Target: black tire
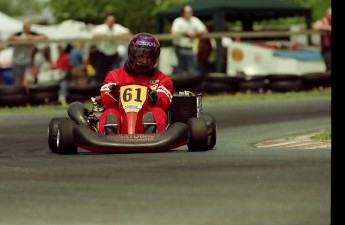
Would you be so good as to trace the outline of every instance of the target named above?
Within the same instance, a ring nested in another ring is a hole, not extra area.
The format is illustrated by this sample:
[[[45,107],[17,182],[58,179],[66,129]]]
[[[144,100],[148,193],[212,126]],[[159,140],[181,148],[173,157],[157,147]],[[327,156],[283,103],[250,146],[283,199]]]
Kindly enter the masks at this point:
[[[204,86],[204,90],[206,93],[213,94],[230,93],[236,93],[238,89],[237,85],[233,85],[228,83],[212,82],[205,82]]]
[[[74,121],[70,120],[65,120],[67,121],[62,121],[58,127],[56,141],[57,139],[57,153],[64,155],[67,154],[76,154],[77,152],[77,146],[74,145],[73,134],[73,130],[76,125],[76,123]]]
[[[0,96],[12,94],[26,94],[26,92],[27,92],[25,87],[20,85],[0,85]]]
[[[91,96],[83,94],[71,93],[69,94],[67,94],[66,98],[66,102],[69,103],[71,103],[75,101],[83,102],[88,101],[91,99]]]
[[[327,87],[331,86],[331,74],[326,72],[327,73],[318,72],[320,73],[306,73],[301,75],[301,79],[303,83],[305,88],[308,89],[316,88],[321,87]]]
[[[301,80],[291,80],[289,81],[277,81],[269,83],[269,89],[274,92],[294,92],[303,90],[303,84]]]
[[[227,76],[226,74],[222,73],[210,73],[205,79],[206,82],[215,82],[226,83],[232,85],[237,85],[240,80],[240,78],[236,77]]]
[[[217,137],[217,126],[215,118],[210,114],[206,113],[208,114],[203,114],[203,118],[205,119],[207,126],[208,134],[207,149],[214,149],[215,145],[216,145]]]
[[[236,77],[232,77],[228,76],[224,73],[209,73],[205,80],[204,90],[209,93],[219,93],[223,92],[232,93],[236,93],[238,90],[238,84],[241,79],[242,78]]]
[[[189,87],[188,90],[194,93],[200,93],[204,92],[205,88],[203,87],[205,87],[205,83],[203,82],[194,86]]]
[[[267,74],[267,79],[270,81],[268,82],[284,81],[293,81],[298,80],[301,78],[297,75],[293,74],[269,74],[268,76]]]
[[[210,136],[209,137],[209,141],[208,139],[209,144],[207,145],[207,149],[210,150],[210,149],[214,149],[214,148],[216,144],[217,134],[217,130],[218,129],[214,128]]]
[[[258,79],[260,80],[244,80],[239,82],[238,89],[241,92],[256,92],[260,93],[266,91],[267,89],[267,84],[265,80],[264,80]]]
[[[51,83],[49,84],[35,84],[30,86],[29,89],[29,93],[33,93],[48,92],[58,92],[60,90],[60,86],[59,83]]]
[[[200,75],[186,72],[182,72],[182,73],[175,74],[170,77],[173,82],[175,90],[185,89],[189,89],[191,87],[196,86],[204,81],[205,77],[205,76]]]
[[[52,152],[57,153],[58,151],[57,146],[57,142],[56,137],[57,139],[57,134],[58,126],[60,126],[60,123],[67,120],[71,120],[67,117],[56,117],[58,118],[53,118],[48,125],[48,143],[49,147]]]
[[[265,81],[267,79],[267,75],[252,75],[250,76],[238,76],[239,81],[244,81],[242,80],[249,81]]]
[[[26,106],[29,101],[29,96],[28,98],[27,94],[13,94],[1,95],[0,93],[0,106],[7,106],[11,107],[16,106]]]
[[[29,94],[29,101],[31,105],[49,104],[58,104],[58,100],[59,94],[58,92],[35,92]]]
[[[190,151],[203,151],[208,150],[207,141],[208,136],[207,129],[206,121],[202,118],[197,118],[193,117],[188,120],[189,134],[190,132],[189,141],[187,145],[189,150]]]
[[[82,85],[69,84],[68,87],[68,93],[71,94],[93,95],[99,95],[100,91],[101,85],[97,84],[92,84]]]

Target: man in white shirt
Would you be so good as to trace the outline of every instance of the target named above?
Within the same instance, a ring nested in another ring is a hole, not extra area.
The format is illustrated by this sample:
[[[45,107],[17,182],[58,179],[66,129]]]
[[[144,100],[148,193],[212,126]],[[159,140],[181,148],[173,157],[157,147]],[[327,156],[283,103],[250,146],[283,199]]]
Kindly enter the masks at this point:
[[[181,16],[175,19],[172,24],[171,32],[172,34],[181,35],[173,40],[173,44],[175,48],[176,55],[178,59],[178,64],[173,73],[187,72],[196,73],[196,62],[192,47],[194,39],[208,32],[206,27],[201,20],[193,16],[193,8],[189,5],[184,5],[181,9]]]
[[[107,14],[105,17],[104,24],[99,25],[95,27],[92,33],[94,38],[109,38],[109,40],[101,40],[96,43],[96,47],[98,51],[96,58],[97,63],[96,66],[97,79],[102,83],[107,72],[116,68],[120,67],[121,60],[118,53],[118,47],[122,44],[122,40],[116,40],[118,41],[111,40],[111,38],[124,37],[128,36],[128,41],[131,37],[129,29],[119,24],[115,23],[116,17],[112,14]],[[125,43],[128,44],[126,40],[125,39]]]

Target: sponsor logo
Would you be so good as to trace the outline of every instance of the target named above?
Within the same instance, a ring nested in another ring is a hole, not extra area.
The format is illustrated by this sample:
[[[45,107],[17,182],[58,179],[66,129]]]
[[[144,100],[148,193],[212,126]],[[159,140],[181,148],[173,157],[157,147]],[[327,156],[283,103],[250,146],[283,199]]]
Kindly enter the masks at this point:
[[[137,40],[135,43],[137,45],[146,46],[153,47],[157,47],[156,43],[152,42],[142,41]]]
[[[124,105],[123,107],[125,110],[130,109],[140,110],[142,107],[137,105]]]
[[[238,48],[234,48],[232,51],[232,57],[234,61],[242,61],[244,57],[244,53],[243,53],[242,49]]]
[[[158,84],[154,84],[156,85],[151,85],[150,88],[152,91],[156,91],[158,87]]]
[[[111,135],[105,136],[109,138],[115,139],[116,142],[125,143],[141,143],[150,142],[154,141],[154,138],[156,138],[160,136],[160,134],[159,133],[156,133],[152,134],[125,134]]]
[[[155,84],[159,83],[159,80],[150,80],[149,83],[151,84]]]

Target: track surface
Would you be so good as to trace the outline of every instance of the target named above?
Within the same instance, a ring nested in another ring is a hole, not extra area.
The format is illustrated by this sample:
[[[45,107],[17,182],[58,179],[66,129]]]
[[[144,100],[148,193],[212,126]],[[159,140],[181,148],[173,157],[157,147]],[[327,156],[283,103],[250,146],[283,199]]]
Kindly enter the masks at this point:
[[[227,224],[245,225],[249,224],[300,225],[330,224],[331,207],[330,194],[331,151],[327,148],[290,150],[275,148],[266,148],[260,149],[253,146],[257,142],[331,127],[331,97],[312,97],[314,98],[217,103],[204,103],[203,111],[212,113],[218,121],[218,135],[216,149],[206,152],[188,152],[186,146],[164,153],[126,154],[113,154],[103,155],[80,150],[78,155],[57,155],[50,152],[47,142],[47,125],[51,118],[67,115],[65,111],[28,113],[0,113],[0,224],[84,224],[133,224],[137,225],[190,224],[194,225]]]

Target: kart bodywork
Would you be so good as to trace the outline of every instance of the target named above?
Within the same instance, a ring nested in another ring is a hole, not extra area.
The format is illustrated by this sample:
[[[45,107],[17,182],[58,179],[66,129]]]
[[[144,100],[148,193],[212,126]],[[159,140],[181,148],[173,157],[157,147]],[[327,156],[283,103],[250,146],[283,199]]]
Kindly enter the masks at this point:
[[[188,91],[182,91],[173,96],[172,102],[169,110],[166,115],[168,119],[166,129],[160,132],[146,133],[135,133],[135,131],[130,131],[126,134],[118,134],[106,135],[98,132],[98,128],[99,118],[104,109],[99,96],[92,97],[93,106],[91,110],[87,109],[82,102],[72,102],[68,109],[68,117],[58,117],[51,119],[48,128],[48,143],[51,151],[60,154],[76,154],[78,147],[94,152],[105,153],[138,152],[154,152],[167,151],[184,145],[188,146],[189,151],[206,151],[214,148],[216,144],[217,128],[216,121],[212,115],[203,113],[202,108],[202,94],[197,95]],[[140,108],[132,105],[122,108]],[[145,121],[142,125],[156,125],[154,124],[145,124]],[[129,114],[125,110],[123,114]]]

